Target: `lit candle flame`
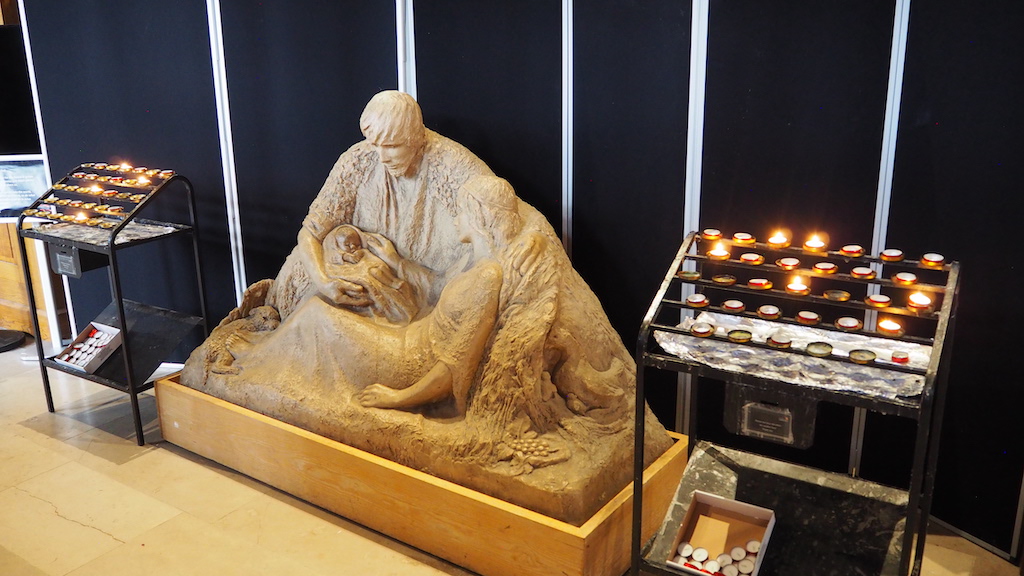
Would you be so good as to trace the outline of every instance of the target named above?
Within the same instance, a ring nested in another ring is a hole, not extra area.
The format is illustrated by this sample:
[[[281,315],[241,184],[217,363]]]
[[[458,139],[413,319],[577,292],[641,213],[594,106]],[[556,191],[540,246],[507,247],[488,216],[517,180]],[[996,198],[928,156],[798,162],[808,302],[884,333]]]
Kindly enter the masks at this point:
[[[791,286],[796,287],[806,287],[802,278],[798,276],[795,276],[791,282]]]
[[[91,190],[98,193],[102,191],[102,189],[100,186],[96,185],[95,185],[91,187]]]
[[[87,219],[86,213],[80,212],[75,216],[76,220],[81,221],[83,221]]]
[[[898,323],[890,319],[886,319],[878,322],[878,326],[880,330],[887,332],[897,332],[902,329],[902,326]]]
[[[770,242],[779,243],[784,243],[787,239],[784,234],[780,231],[776,231],[769,240]]]
[[[137,180],[139,184],[148,184],[150,183],[150,179],[144,176],[140,176]]]
[[[925,308],[931,305],[931,298],[924,294],[920,292],[915,292],[909,296],[909,301],[914,307]]]

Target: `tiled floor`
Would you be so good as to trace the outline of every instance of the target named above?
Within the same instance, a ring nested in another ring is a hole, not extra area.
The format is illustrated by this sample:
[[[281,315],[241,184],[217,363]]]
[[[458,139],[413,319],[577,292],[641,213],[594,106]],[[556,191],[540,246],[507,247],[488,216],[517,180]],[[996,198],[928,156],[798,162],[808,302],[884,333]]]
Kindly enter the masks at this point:
[[[0,576],[66,575],[276,575],[466,575],[471,573],[394,541],[162,441],[156,419],[155,399],[148,393],[141,397],[148,445],[136,446],[127,396],[89,382],[51,371],[57,413],[47,413],[37,363],[25,359],[36,354],[32,345],[0,354]],[[960,538],[939,532],[929,535],[923,573],[929,576],[1017,576],[1019,569]]]

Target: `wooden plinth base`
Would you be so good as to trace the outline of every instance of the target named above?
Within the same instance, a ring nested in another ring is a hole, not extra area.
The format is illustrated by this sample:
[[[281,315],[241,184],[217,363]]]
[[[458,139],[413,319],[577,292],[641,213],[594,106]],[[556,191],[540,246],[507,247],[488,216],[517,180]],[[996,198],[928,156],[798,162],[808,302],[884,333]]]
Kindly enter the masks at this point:
[[[174,377],[157,381],[155,388],[163,437],[170,442],[236,470],[328,510],[485,576],[557,575],[574,576],[620,576],[629,568],[630,558],[632,484],[626,487],[582,526],[568,524],[375,456],[182,386]],[[686,438],[678,437],[678,441],[644,472],[644,541],[660,526],[686,464]]]

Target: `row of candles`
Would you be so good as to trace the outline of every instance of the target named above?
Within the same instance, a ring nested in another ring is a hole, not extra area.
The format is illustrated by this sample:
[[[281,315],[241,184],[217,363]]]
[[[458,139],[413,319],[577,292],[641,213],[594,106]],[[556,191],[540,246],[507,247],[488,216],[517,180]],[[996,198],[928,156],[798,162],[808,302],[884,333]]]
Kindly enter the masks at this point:
[[[718,242],[705,255],[712,260],[727,260],[731,258],[731,254],[721,241],[724,236],[720,230],[708,228],[704,230],[700,236],[705,240]],[[818,234],[814,234],[802,244],[803,251],[814,254],[824,254],[828,252],[828,245]],[[925,268],[941,269],[945,263],[944,256],[934,253],[926,253],[922,257],[918,264]],[[768,248],[783,249],[791,246],[793,240],[781,231],[777,231],[767,241]],[[900,262],[906,257],[902,250],[890,248],[882,251],[879,256],[883,262]],[[841,256],[856,258],[864,256],[865,250],[862,246],[855,244],[843,245],[839,252]],[[732,243],[739,245],[754,245],[757,239],[749,233],[737,232],[732,237]],[[741,256],[740,261],[749,264],[759,265],[764,262],[763,256],[755,253],[746,253]],[[797,258],[783,258],[777,262],[795,262],[794,267],[800,265]],[[835,264],[823,263],[832,265],[824,268],[821,272],[830,273],[835,271]],[[780,267],[786,267],[779,263]]]
[[[934,304],[932,298],[922,292],[918,291],[913,293],[908,296],[906,305],[907,309],[915,313],[930,312]],[[809,283],[799,276],[795,276],[785,287],[785,293],[796,296],[808,296],[811,292]],[[882,294],[872,294],[865,297],[864,301],[867,305],[877,308],[887,308],[893,305],[892,297]],[[850,300],[851,294],[844,290],[833,289],[824,291],[823,296],[828,300],[836,302],[844,302]],[[756,290],[770,290],[774,287],[772,281],[766,278],[752,278],[747,281],[747,287]],[[726,286],[735,284],[736,280],[734,276],[722,274],[713,276],[712,280],[715,284]],[[687,301],[689,305],[696,307],[707,305],[706,295],[700,294],[693,294],[694,302]],[[683,271],[678,274],[683,280],[692,281],[700,279],[700,273],[695,271]],[[894,277],[894,282],[908,286],[914,283],[917,279],[899,278]]]
[[[80,166],[82,168],[91,168],[97,170],[101,170],[125,173],[141,174],[152,177],[154,176],[166,179],[174,175],[174,170],[156,168],[152,169],[142,166],[135,167],[126,163],[111,163],[96,162],[92,163],[85,163]],[[78,173],[77,173],[73,176],[78,177]]]
[[[876,327],[877,331],[886,336],[899,337],[904,335],[904,327],[898,322],[890,318],[878,320]],[[856,331],[863,328],[863,322],[855,318],[847,316],[836,320],[835,327],[843,331]],[[759,307],[756,312],[757,316],[766,320],[776,320],[782,317],[781,309],[775,305],[767,304]],[[822,319],[820,314],[812,311],[799,311],[795,317],[798,323],[810,326],[819,325]],[[704,294],[697,293],[687,296],[685,303],[692,308],[704,308],[710,305],[710,299]],[[721,307],[724,311],[735,314],[742,314],[747,308],[741,300],[730,299],[723,302]]]
[[[117,223],[102,218],[92,217],[83,212],[79,212],[76,214],[63,214],[59,212],[39,209],[27,209],[22,212],[27,216],[31,216],[39,218],[45,218],[50,220],[80,224],[108,229],[114,227]],[[103,208],[109,208],[111,211],[101,210],[95,210],[110,215],[120,215],[120,210],[113,211],[121,207],[113,207],[103,206]]]

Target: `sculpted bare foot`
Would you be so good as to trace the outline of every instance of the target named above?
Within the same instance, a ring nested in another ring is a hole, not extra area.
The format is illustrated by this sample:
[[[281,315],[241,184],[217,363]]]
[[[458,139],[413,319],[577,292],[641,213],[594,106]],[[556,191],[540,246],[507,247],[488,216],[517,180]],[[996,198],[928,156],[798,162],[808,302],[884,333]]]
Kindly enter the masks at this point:
[[[400,391],[390,388],[378,383],[375,383],[365,388],[355,396],[361,405],[366,407],[393,408],[401,406],[402,395]]]

